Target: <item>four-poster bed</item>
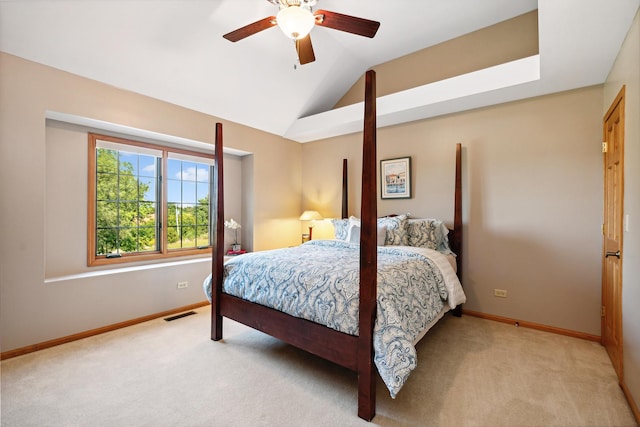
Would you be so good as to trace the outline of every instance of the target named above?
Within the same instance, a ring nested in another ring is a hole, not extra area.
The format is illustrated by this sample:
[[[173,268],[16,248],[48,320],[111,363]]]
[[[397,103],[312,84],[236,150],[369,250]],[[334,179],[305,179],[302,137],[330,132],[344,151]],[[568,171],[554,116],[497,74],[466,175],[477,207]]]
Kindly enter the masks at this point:
[[[382,318],[376,293],[398,284],[388,283],[390,276],[415,264],[423,276],[434,277],[429,285],[439,297],[432,296],[422,305],[438,304],[439,318],[450,308],[455,308],[458,303],[452,304],[454,292],[448,282],[455,273],[437,273],[424,267],[425,262],[431,265],[438,264],[442,272],[445,268],[436,256],[443,256],[436,252],[430,260],[425,261],[419,249],[407,254],[396,247],[378,247],[378,233],[376,177],[376,132],[375,73],[369,70],[366,74],[362,180],[361,217],[358,222],[359,244],[337,241],[324,243],[313,241],[301,245],[302,251],[311,251],[315,254],[325,250],[323,246],[330,246],[344,252],[355,270],[356,283],[355,290],[345,302],[346,310],[354,314],[356,325],[348,324],[349,333],[340,330],[342,325],[325,325],[308,319],[325,317],[325,313],[313,313],[296,316],[269,306],[295,306],[299,299],[307,299],[308,295],[290,295],[284,291],[284,302],[260,304],[267,285],[261,282],[258,291],[252,289],[246,279],[238,279],[237,289],[232,289],[231,271],[246,273],[250,269],[265,269],[263,265],[254,264],[247,268],[240,259],[233,259],[224,271],[224,232],[222,126],[217,123],[215,147],[216,164],[214,178],[214,206],[215,218],[213,222],[215,232],[212,270],[209,293],[212,304],[211,327],[211,340],[221,340],[223,316],[232,319],[356,372],[358,377],[358,416],[369,421],[375,416],[376,365],[380,371],[380,355],[373,351],[382,348],[380,335],[373,336],[378,312],[378,324],[389,321],[386,313],[390,308],[385,306]],[[451,247],[460,260],[462,229],[460,210],[460,145],[456,151],[456,186],[454,227],[450,235]],[[426,332],[426,324],[432,325],[437,320],[426,315],[419,322],[424,332],[411,333],[406,340],[412,341]],[[309,276],[298,279],[306,286],[315,281],[324,267],[320,266]],[[261,254],[276,259],[295,250],[290,248]],[[411,298],[416,301],[427,287],[421,280]],[[397,259],[402,267],[391,272],[384,269]],[[343,217],[346,217],[346,191],[343,191]],[[346,159],[343,164],[343,186],[346,187]],[[464,302],[464,293],[458,291],[458,301]],[[247,261],[259,255],[258,254],[243,255]],[[244,292],[258,295],[254,298],[246,296]],[[332,302],[327,310],[335,310]],[[340,287],[349,287],[341,282]]]

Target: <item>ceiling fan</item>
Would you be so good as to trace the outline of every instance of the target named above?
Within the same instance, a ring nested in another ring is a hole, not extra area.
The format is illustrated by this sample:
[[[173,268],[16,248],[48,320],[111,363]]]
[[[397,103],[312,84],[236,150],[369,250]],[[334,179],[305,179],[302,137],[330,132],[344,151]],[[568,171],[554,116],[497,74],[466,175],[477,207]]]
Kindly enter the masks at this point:
[[[375,36],[380,24],[379,22],[323,10],[312,12],[312,8],[318,0],[266,0],[280,8],[277,16],[270,16],[223,35],[224,38],[232,42],[236,42],[271,27],[278,25],[287,36],[294,40],[300,64],[305,64],[315,61],[315,57],[309,33],[315,25],[321,26],[371,38]]]

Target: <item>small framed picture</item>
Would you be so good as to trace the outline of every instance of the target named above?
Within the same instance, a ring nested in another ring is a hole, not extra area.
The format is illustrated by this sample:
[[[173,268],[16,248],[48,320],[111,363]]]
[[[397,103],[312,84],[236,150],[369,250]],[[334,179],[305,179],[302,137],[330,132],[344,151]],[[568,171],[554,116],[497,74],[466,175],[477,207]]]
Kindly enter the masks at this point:
[[[411,157],[403,157],[394,159],[381,160],[381,165],[380,169],[381,177],[381,199],[390,199],[411,198]]]

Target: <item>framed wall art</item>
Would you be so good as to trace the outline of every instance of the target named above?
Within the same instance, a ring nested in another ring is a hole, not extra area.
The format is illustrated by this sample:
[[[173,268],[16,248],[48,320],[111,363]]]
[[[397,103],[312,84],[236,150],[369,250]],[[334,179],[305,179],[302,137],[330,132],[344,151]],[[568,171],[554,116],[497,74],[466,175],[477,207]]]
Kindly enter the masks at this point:
[[[403,157],[394,159],[381,160],[380,164],[381,182],[381,199],[392,199],[411,198],[411,157]]]

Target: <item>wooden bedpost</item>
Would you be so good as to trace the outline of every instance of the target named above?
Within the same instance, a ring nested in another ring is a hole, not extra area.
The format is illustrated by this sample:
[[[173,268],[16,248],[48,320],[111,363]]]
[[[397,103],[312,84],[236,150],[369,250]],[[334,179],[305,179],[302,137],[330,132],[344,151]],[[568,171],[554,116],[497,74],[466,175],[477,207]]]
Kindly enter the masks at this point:
[[[343,169],[342,192],[342,218],[344,219],[348,218],[348,184],[347,163],[347,159],[343,159]]]
[[[462,187],[461,170],[462,166],[461,159],[461,154],[462,148],[461,143],[456,143],[456,159],[455,182],[454,218],[454,230],[452,238],[453,242],[452,248],[455,254],[456,252],[457,276],[462,284],[462,266],[463,252],[462,248],[463,242],[462,206]],[[458,305],[453,311],[453,315],[460,317],[462,313],[462,306]]]
[[[359,333],[357,357],[358,365],[358,416],[369,421],[375,416],[376,382],[376,373],[373,359],[373,331],[377,309],[377,241],[376,237],[377,221],[376,162],[376,88],[375,71],[371,70],[366,72],[365,85],[365,101],[363,147],[361,219],[360,262],[360,296],[359,319]]]
[[[213,245],[212,250],[212,286],[211,339],[217,341],[222,339],[223,331],[223,318],[220,312],[220,303],[222,290],[224,255],[224,191],[223,168],[223,136],[221,123],[216,123],[215,144],[215,157],[213,183],[212,205],[213,211],[211,216],[213,233],[212,240]]]

